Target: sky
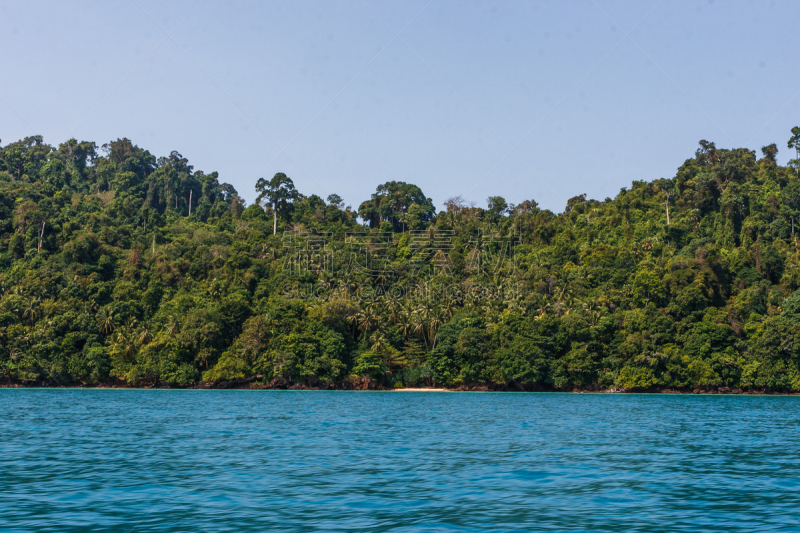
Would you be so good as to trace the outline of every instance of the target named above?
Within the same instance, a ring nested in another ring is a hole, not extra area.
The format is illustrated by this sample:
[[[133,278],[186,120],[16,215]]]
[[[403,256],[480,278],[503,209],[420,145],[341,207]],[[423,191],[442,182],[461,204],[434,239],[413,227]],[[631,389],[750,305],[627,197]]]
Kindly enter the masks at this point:
[[[131,0],[87,2],[0,1],[0,138],[4,145],[35,133],[54,146],[72,137],[99,144],[125,137],[159,157],[177,149],[197,170],[216,171],[252,203],[256,179],[286,172],[303,195],[336,193],[355,208],[385,181],[398,180],[418,184],[439,208],[454,195],[484,207],[488,196],[503,196],[510,204],[533,199],[542,207],[561,213],[569,198],[583,193],[602,201],[635,181],[671,177],[704,138],[723,148],[745,147],[755,150],[775,141],[782,164],[794,156],[786,146],[792,126],[800,125],[800,54],[796,45],[800,1],[645,0],[626,2],[606,0],[535,1],[414,0],[392,1],[177,1]]]

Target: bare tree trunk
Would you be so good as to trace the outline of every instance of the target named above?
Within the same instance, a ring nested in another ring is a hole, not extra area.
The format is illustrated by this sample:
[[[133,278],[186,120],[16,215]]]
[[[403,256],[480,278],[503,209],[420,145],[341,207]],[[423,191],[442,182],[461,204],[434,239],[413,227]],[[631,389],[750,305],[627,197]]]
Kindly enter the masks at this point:
[[[193,191],[191,190],[190,189],[189,207],[189,217],[191,216],[192,200],[192,195]]]
[[[669,206],[669,201],[670,197],[669,193],[667,193],[666,198],[666,203],[665,201],[666,207],[666,213],[667,223],[668,227],[670,225]]]
[[[277,199],[274,204],[273,213],[273,221],[274,219],[273,226],[273,235],[276,235],[277,231]]]
[[[43,220],[43,223],[41,231],[39,237],[37,252],[38,253],[41,251],[43,235],[45,227],[45,223]]]

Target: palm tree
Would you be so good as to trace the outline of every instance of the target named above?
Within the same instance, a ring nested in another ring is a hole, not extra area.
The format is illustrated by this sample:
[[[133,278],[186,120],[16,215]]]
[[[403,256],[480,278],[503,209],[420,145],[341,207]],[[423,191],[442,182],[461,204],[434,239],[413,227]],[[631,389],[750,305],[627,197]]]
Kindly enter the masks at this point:
[[[134,363],[137,349],[134,338],[126,331],[119,331],[116,336],[112,349],[121,355],[123,359]]]
[[[553,306],[555,313],[559,316],[569,314],[574,299],[568,290],[567,287],[562,285],[563,286],[557,287],[554,295],[555,303]]]
[[[373,344],[369,349],[374,352],[379,353],[386,348],[390,346],[384,335],[379,332],[375,332],[370,338],[370,340]]]
[[[403,314],[399,323],[399,329],[404,339],[407,339],[410,334],[414,331],[414,326],[413,316],[409,314]]]
[[[441,308],[445,317],[449,320],[453,317],[455,306],[456,308],[456,303],[453,298],[447,297],[443,302]]]
[[[357,336],[356,332],[359,324],[359,320],[361,315],[361,309],[355,308],[352,313],[352,314],[346,317],[346,321],[352,324],[354,329],[353,334],[354,338],[358,337]]]
[[[387,271],[385,268],[379,272],[376,277],[378,284],[382,287],[390,280],[392,273],[391,271]]]
[[[210,296],[215,300],[220,300],[222,295],[222,287],[219,282],[218,278],[214,278],[211,284],[209,291]]]
[[[441,310],[437,308],[432,314],[429,323],[429,336],[433,337],[431,349],[435,349],[439,329],[443,323],[443,314]]]
[[[586,313],[590,323],[592,327],[596,326],[603,314],[604,309],[600,302],[594,299],[589,299],[583,303],[583,308]]]
[[[365,333],[371,330],[379,323],[378,318],[373,308],[369,307],[358,314],[358,325],[360,330]]]
[[[389,296],[386,301],[385,306],[385,311],[388,316],[388,320],[393,324],[396,324],[400,322],[402,317],[402,308],[401,304],[399,300],[393,296]]]
[[[30,322],[30,326],[32,327],[36,319],[39,314],[38,310],[39,298],[35,298],[30,301],[28,305],[24,310],[23,314],[23,318],[28,318]]]
[[[422,315],[426,320],[430,317],[432,310],[430,303],[426,300],[418,307],[417,312]]]
[[[526,310],[525,306],[523,304],[523,299],[522,294],[518,292],[515,292],[503,301],[509,311],[516,312],[520,314],[525,314]]]
[[[146,328],[141,328],[138,333],[137,340],[140,344],[147,344],[152,340],[153,336]]]
[[[480,301],[482,296],[480,293],[480,287],[477,288],[473,286],[466,287],[466,292],[465,299],[468,305],[476,305]]]
[[[115,328],[113,312],[105,308],[103,308],[98,312],[97,317],[97,323],[100,333],[105,334],[109,334],[113,332]]]
[[[569,297],[569,292],[566,286],[565,285],[561,285],[557,287],[554,293],[554,296],[557,301],[564,300]]]
[[[405,230],[405,225],[407,221],[407,213],[405,212],[401,212],[398,218],[402,225],[402,231],[404,234]]]
[[[125,324],[125,329],[128,333],[132,333],[136,328],[137,324],[137,322],[136,318],[129,317],[126,321]]]
[[[426,325],[424,316],[419,313],[415,313],[413,323],[413,332],[420,338],[425,342],[426,350],[428,349],[427,339],[425,335],[426,331]]]
[[[168,336],[169,337],[174,337],[179,331],[179,323],[172,315],[168,315],[166,323],[164,329]]]
[[[84,303],[85,311],[88,313],[92,313],[97,311],[98,310],[98,306],[95,300],[93,299]]]
[[[371,313],[375,314],[379,308],[381,302],[379,298],[374,298],[374,297],[368,301],[365,309],[370,311]]]

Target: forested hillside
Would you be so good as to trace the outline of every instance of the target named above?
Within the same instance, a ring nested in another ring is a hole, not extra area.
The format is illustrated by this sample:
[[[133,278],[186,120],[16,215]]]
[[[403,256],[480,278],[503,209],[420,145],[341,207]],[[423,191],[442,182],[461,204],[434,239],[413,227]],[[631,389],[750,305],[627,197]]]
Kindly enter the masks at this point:
[[[722,149],[705,140],[670,180],[638,181],[602,202],[575,195],[560,214],[540,209],[533,199],[491,197],[485,210],[454,196],[438,211],[417,183],[388,182],[354,210],[333,193],[325,199],[296,190],[291,179],[283,174],[256,182],[258,201],[249,207],[217,174],[197,171],[178,152],[159,158],[123,139],[101,146],[72,139],[55,148],[33,136],[0,148],[0,384],[182,386],[210,383],[243,382],[280,387],[424,386],[469,387],[478,384],[509,390],[681,389],[800,390],[800,259],[796,234],[800,210],[798,158],[785,167],[776,164],[777,145],[764,146],[761,155],[747,149]],[[800,128],[794,128],[787,150],[800,150]]]

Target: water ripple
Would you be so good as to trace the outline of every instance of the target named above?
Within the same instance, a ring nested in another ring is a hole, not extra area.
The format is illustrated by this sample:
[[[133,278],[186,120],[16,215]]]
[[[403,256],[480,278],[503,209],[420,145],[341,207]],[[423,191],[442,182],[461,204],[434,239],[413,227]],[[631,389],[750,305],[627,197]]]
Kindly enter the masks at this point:
[[[0,528],[5,531],[398,531],[755,531],[800,530],[800,397],[719,396],[325,392],[256,391],[6,390],[0,390]]]

